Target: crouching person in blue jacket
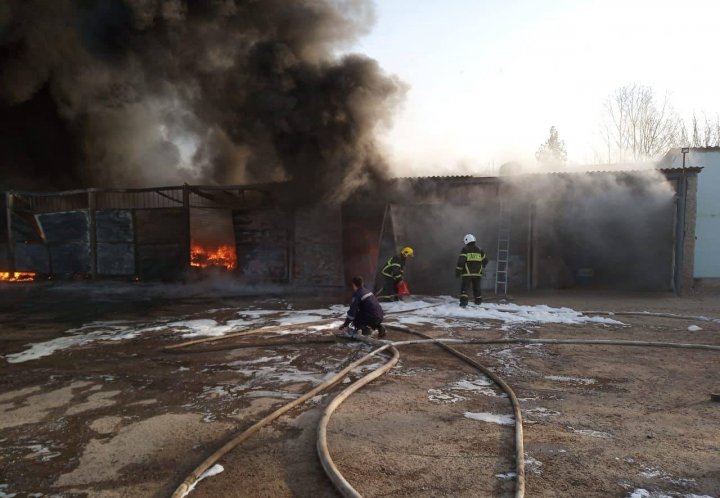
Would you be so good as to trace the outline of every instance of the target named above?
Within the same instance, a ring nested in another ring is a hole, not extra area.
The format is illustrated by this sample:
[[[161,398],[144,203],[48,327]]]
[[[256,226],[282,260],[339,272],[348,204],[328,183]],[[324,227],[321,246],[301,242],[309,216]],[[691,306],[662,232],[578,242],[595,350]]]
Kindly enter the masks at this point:
[[[362,276],[357,276],[352,279],[353,296],[350,307],[345,321],[339,330],[345,330],[352,323],[351,334],[358,331],[368,337],[374,329],[378,331],[378,337],[382,338],[386,336],[385,327],[381,324],[384,317],[383,310],[376,297],[371,291],[364,287],[364,282]]]

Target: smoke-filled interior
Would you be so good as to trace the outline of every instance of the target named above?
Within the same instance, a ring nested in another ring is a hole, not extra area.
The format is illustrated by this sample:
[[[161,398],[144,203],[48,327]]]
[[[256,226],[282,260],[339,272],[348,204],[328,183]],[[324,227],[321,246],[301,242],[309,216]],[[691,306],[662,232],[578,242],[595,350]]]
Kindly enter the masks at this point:
[[[640,289],[669,290],[672,286],[674,228],[674,192],[672,187],[659,172],[632,174],[600,174],[553,176],[543,179],[537,184],[529,185],[526,181],[519,192],[532,191],[534,216],[530,241],[533,245],[534,287],[563,288],[578,286],[593,286],[614,289]]]
[[[422,188],[398,189],[406,198],[396,197],[387,209],[380,238],[372,247],[381,247],[376,267],[381,267],[388,257],[406,245],[414,247],[416,256],[407,263],[406,275],[413,292],[424,294],[457,294],[460,281],[453,274],[465,233],[472,233],[490,258],[482,285],[485,290],[494,289],[498,260],[503,258],[498,252],[499,230],[502,224],[499,212],[502,203],[508,212],[510,239],[507,261],[509,287],[517,291],[544,288],[594,287],[607,289],[670,290],[672,286],[675,231],[675,204],[673,187],[662,173],[656,171],[630,173],[606,173],[521,176],[517,177],[457,180],[425,179]]]

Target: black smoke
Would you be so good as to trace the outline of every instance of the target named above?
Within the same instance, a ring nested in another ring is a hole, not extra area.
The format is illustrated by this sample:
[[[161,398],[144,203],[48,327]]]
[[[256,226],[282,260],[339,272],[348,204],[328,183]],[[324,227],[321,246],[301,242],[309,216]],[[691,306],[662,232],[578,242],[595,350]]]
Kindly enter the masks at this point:
[[[358,186],[385,177],[387,167],[376,140],[377,128],[386,125],[406,89],[400,81],[384,73],[375,61],[362,55],[337,55],[371,27],[374,13],[368,1],[348,0],[11,0],[0,3],[0,188],[118,187],[187,183],[237,184],[292,180],[307,197],[341,199]]]

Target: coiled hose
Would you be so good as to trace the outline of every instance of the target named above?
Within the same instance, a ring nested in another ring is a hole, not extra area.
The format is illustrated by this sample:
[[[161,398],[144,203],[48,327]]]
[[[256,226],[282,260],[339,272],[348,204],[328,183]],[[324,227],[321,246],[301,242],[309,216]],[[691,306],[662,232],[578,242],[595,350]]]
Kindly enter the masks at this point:
[[[288,403],[257,422],[229,441],[208,457],[191,472],[172,494],[172,498],[180,498],[184,497],[201,475],[225,455],[263,427],[278,418],[285,413],[340,381],[352,370],[377,354],[388,349],[393,350],[393,358],[390,365],[385,371],[389,370],[399,359],[399,354],[392,344],[385,344],[347,366],[330,379],[322,384],[309,391],[299,398]]]
[[[351,364],[329,380],[297,399],[285,405],[256,423],[231,440],[203,461],[181,484],[173,494],[171,498],[182,498],[203,473],[213,465],[223,456],[247,439],[265,425],[278,418],[283,414],[338,382],[354,368],[381,352],[390,350],[393,356],[386,364],[363,377],[341,392],[326,409],[320,421],[316,446],[321,463],[326,473],[341,494],[346,497],[361,498],[360,494],[351,486],[338,470],[329,454],[327,443],[327,428],[331,415],[349,396],[368,383],[390,370],[399,361],[399,353],[395,346],[433,343],[441,347],[484,373],[506,392],[512,404],[516,422],[515,436],[516,484],[515,498],[523,498],[525,486],[523,434],[522,425],[522,415],[519,402],[511,388],[493,372],[462,353],[448,346],[447,344],[585,344],[715,350],[720,351],[720,346],[703,344],[592,339],[468,339],[434,338],[404,327],[388,325],[387,328],[422,337],[422,340],[400,341],[391,343],[362,338],[363,341],[372,344],[385,344]],[[167,352],[200,343],[218,341],[241,336],[270,332],[280,328],[285,329],[294,327],[280,326],[252,330],[222,336],[189,341],[164,348]],[[304,327],[316,324],[335,321],[335,318],[297,325]],[[283,345],[288,343],[272,343],[268,341],[251,345]],[[670,315],[673,319],[679,316]],[[235,347],[248,346],[244,344]]]

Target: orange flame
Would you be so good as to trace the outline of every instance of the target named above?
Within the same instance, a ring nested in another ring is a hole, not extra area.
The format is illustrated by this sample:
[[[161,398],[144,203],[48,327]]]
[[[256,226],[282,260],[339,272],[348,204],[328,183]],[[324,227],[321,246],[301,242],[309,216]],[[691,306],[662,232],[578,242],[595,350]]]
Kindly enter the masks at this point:
[[[33,272],[0,272],[0,281],[15,282],[24,282],[33,281],[37,275]]]
[[[213,249],[200,246],[199,244],[193,243],[191,249],[191,266],[202,268],[215,267],[223,267],[228,270],[234,270],[237,265],[236,251],[234,246],[230,245],[222,245]]]

